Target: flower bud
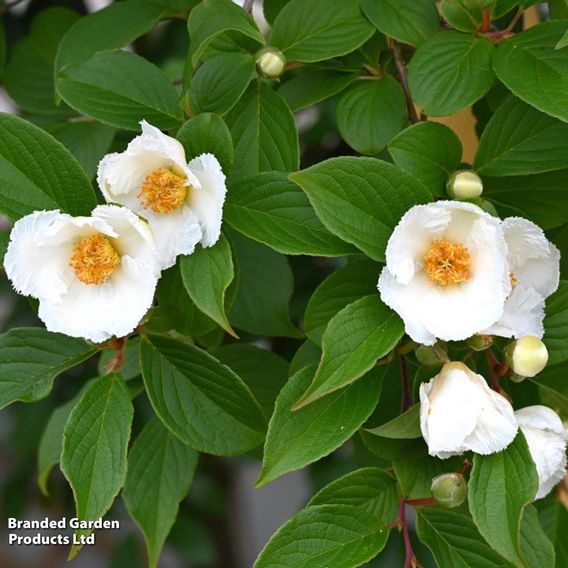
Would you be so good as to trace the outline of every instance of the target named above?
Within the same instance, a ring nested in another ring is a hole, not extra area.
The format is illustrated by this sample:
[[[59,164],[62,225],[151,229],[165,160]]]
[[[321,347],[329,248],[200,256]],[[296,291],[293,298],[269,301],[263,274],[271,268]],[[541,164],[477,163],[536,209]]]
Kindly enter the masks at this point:
[[[472,350],[477,352],[485,350],[492,346],[493,342],[492,336],[488,335],[475,335],[471,337],[466,341],[467,344]]]
[[[283,53],[278,49],[271,47],[265,47],[258,52],[256,56],[256,63],[258,72],[263,76],[270,79],[276,79],[281,76],[285,69],[286,63],[286,59]]]
[[[446,349],[441,345],[437,344],[433,346],[420,345],[416,348],[415,352],[416,358],[422,365],[434,367],[443,365],[445,363],[449,362],[449,358]]]
[[[432,494],[439,504],[446,508],[454,508],[460,506],[465,500],[467,496],[467,484],[463,476],[458,473],[444,473],[433,478],[431,488]]]
[[[508,346],[505,351],[507,362],[515,374],[524,377],[533,377],[542,371],[545,367],[548,361],[548,352],[546,347],[542,341],[536,337],[532,336],[525,336],[515,341]]]
[[[459,170],[452,175],[447,183],[446,190],[449,196],[454,199],[473,199],[479,197],[483,191],[483,186],[481,178],[473,171],[469,170]]]

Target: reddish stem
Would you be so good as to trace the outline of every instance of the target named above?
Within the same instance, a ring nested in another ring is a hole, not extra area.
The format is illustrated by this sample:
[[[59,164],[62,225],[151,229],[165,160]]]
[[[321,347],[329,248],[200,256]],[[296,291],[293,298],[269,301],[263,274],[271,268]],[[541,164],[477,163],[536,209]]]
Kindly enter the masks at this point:
[[[490,9],[484,9],[482,13],[482,17],[481,30],[484,34],[490,31],[491,19]]]
[[[115,345],[111,348],[117,349],[117,353],[109,360],[105,368],[105,372],[106,374],[119,371],[123,365],[125,360],[125,351],[127,340],[129,338],[120,338],[122,339],[117,339]]]
[[[405,503],[414,507],[427,506],[434,506],[438,503],[436,499],[432,498],[423,498],[421,499],[407,499],[406,498]]]
[[[472,465],[472,462],[469,460],[467,459],[463,461],[463,466],[459,473],[463,476],[469,469]]]
[[[405,561],[404,568],[412,568],[412,563],[416,560],[412,546],[409,534],[408,527],[406,520],[405,509],[405,503],[404,499],[401,499],[399,509],[399,521],[402,532],[405,546],[405,555],[406,557]]]
[[[406,98],[409,120],[412,124],[420,121],[421,119],[417,114],[408,84],[407,71],[406,65],[402,56],[400,45],[393,39],[390,40],[390,45],[394,58],[395,64],[399,73],[399,80],[402,86]]]
[[[497,359],[492,350],[493,349],[488,349],[485,351],[491,378],[491,384],[493,389],[509,400],[511,400],[506,392],[501,386],[499,380],[499,375],[498,371],[502,369],[502,365]]]

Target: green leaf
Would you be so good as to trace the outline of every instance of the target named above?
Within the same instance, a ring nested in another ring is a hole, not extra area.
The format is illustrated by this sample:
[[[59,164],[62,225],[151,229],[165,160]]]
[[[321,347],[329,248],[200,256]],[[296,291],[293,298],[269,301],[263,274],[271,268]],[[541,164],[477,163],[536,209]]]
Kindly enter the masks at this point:
[[[177,137],[184,147],[188,161],[204,153],[210,153],[216,156],[222,166],[224,172],[228,173],[232,167],[234,155],[231,135],[227,126],[221,117],[215,114],[207,113],[203,113],[185,122],[178,132]]]
[[[308,365],[319,363],[321,356],[321,349],[309,340],[306,340],[300,345],[290,363],[289,374],[291,375],[296,373]]]
[[[520,431],[513,443],[501,452],[487,456],[475,455],[468,490],[469,508],[477,528],[493,549],[519,568],[530,567],[521,557],[520,540],[521,519],[526,505],[533,501],[538,485],[538,476],[524,437]]]
[[[235,373],[212,356],[195,346],[160,336],[152,336],[142,340],[140,353],[143,376],[149,398],[156,413],[168,429],[182,441],[197,450],[216,455],[234,455],[246,452],[260,444],[264,436],[265,421],[261,408],[248,388]]]
[[[192,112],[196,114],[204,112],[213,112],[221,115],[226,113],[236,104],[247,88],[253,76],[255,69],[255,61],[251,55],[240,53],[227,53],[208,59],[203,65],[199,67],[192,79],[189,90],[189,101]]]
[[[374,366],[378,359],[388,354],[396,345],[404,333],[404,326],[399,317],[379,300],[378,293],[361,298],[344,308],[331,319],[322,339],[323,356],[312,383],[295,405],[295,409],[309,404],[323,396],[355,381]]]
[[[349,87],[343,94],[339,100],[336,109],[337,125],[342,138],[356,151],[363,154],[376,154],[382,150],[393,137],[403,129],[407,122],[407,109],[405,95],[399,83],[388,74],[378,80],[366,81],[361,81]]]
[[[272,29],[271,44],[283,51],[288,60],[311,62],[325,60],[352,52],[373,35],[373,27],[361,13],[358,2],[346,2],[342,0],[313,0],[309,3],[302,0],[291,0],[281,11],[275,21]]]
[[[125,481],[127,468],[127,450],[133,416],[133,408],[128,389],[120,375],[114,373],[98,379],[84,392],[76,406],[72,410],[64,430],[63,449],[61,457],[61,468],[72,488],[76,505],[77,517],[82,520],[95,520],[103,516],[109,509]],[[81,545],[74,545],[70,554],[70,560],[78,551]],[[90,534],[90,529],[78,529],[77,534]]]
[[[2,22],[0,22],[0,78],[3,77],[5,67],[7,51],[6,44],[6,38],[4,26]]]
[[[129,513],[143,532],[147,546],[150,568],[155,568],[158,564],[161,550],[177,516],[180,501],[187,495],[192,481],[197,463],[198,454],[177,440],[161,423],[158,419],[153,418],[144,428],[135,441],[128,457],[128,471],[126,481],[122,495]]]
[[[388,145],[388,151],[397,165],[417,178],[436,196],[445,196],[445,187],[450,175],[459,168],[462,157],[462,145],[458,137],[453,130],[442,124],[431,122],[421,122],[407,128],[395,137]]]
[[[398,514],[399,498],[395,479],[384,471],[375,467],[366,467],[351,472],[332,482],[322,489],[311,498],[307,506],[328,505],[347,505],[359,507],[363,513],[374,515],[383,523],[388,524],[396,521]]]
[[[361,6],[365,14],[377,29],[385,34],[410,45],[417,46],[436,33],[440,27],[439,16],[434,2],[430,0],[361,0]]]
[[[263,9],[264,15],[267,21],[272,25],[278,14],[287,3],[290,0],[263,0]]]
[[[568,29],[568,21],[551,21],[531,28],[508,39],[499,45],[494,58],[494,68],[498,77],[516,96],[545,113],[568,122],[568,68],[565,51],[554,49]]]
[[[178,104],[179,100],[178,93],[166,75],[157,67],[145,59],[133,53],[118,50],[99,52],[84,63],[65,67],[58,76],[56,87],[59,94],[70,106],[79,112],[107,124],[121,128],[138,131],[140,127],[139,122],[144,119],[159,128],[165,130],[180,126],[183,116]]]
[[[484,129],[473,166],[481,175],[498,176],[532,174],[568,168],[568,125],[542,113],[513,96],[501,104]]]
[[[73,215],[88,215],[96,205],[95,194],[87,177],[70,152],[43,130],[16,116],[0,113],[0,211],[11,218],[16,219],[37,210],[61,209]]]
[[[541,502],[538,513],[545,533],[551,537],[554,545],[557,567],[568,565],[568,541],[565,537],[565,530],[568,520],[568,510],[562,501],[556,499],[556,496],[551,496],[545,501]],[[526,509],[533,509],[529,505]]]
[[[54,379],[64,371],[86,360],[95,353],[95,348],[83,340],[69,337],[62,334],[48,332],[42,328],[14,328],[0,335],[0,409],[15,401],[34,402],[46,397],[51,391]]]
[[[551,20],[564,20],[568,19],[568,0],[549,0],[548,4],[549,6],[550,16]]]
[[[301,254],[319,256],[340,256],[358,252],[352,246],[342,241],[326,229],[316,215],[306,196],[297,185],[288,180],[286,174],[278,172],[264,172],[231,183],[224,210],[225,218],[231,226],[246,236],[270,247],[280,253],[294,255]]]
[[[289,307],[294,285],[292,272],[287,258],[264,246],[251,241],[233,232],[229,235],[236,255],[236,264],[238,268],[238,289],[229,316],[230,321],[236,327],[257,335],[299,337],[300,333],[290,320]],[[262,311],[257,308],[262,305]]]
[[[347,242],[352,243],[374,260],[383,260],[387,242],[401,216],[413,205],[430,201],[432,196],[414,177],[394,165],[373,158],[359,157],[341,157],[330,159],[291,175],[290,179],[299,185],[307,195],[322,223],[333,233]]]
[[[566,192],[566,181],[568,173],[568,169],[526,176],[492,177],[483,177],[484,196],[496,206],[501,216],[522,216],[530,219],[545,229],[558,226],[568,221],[568,196]]]
[[[165,14],[165,8],[156,2],[138,1],[131,0],[113,4],[79,19],[67,33],[59,45],[55,62],[55,66],[57,73],[66,66],[83,62],[102,50],[122,48],[133,42],[137,38],[152,29]]]
[[[352,568],[363,564],[378,554],[384,548],[390,532],[372,515],[362,515],[359,507],[348,505],[318,505],[302,510],[279,529],[272,537],[255,562],[254,568],[274,568],[294,566],[296,568]]]
[[[474,32],[478,29],[482,22],[484,9],[491,9],[493,4],[495,4],[495,0],[443,0],[441,7],[441,15],[450,25],[459,30],[465,32]]]
[[[561,49],[568,46],[568,29],[558,42],[555,47],[556,50]]]
[[[3,266],[5,254],[6,254],[9,243],[10,236],[9,233],[5,232],[0,232],[0,266]]]
[[[301,394],[306,390],[313,378],[316,368],[315,364],[304,368],[290,378],[276,399],[275,409],[270,421],[264,451],[263,466],[256,485],[262,486],[288,472],[299,469],[329,454],[348,440],[370,415],[376,406],[380,395],[382,375],[378,369],[374,369],[365,377],[351,386],[330,394],[308,406],[297,411],[292,411],[292,407]]]
[[[228,321],[225,311],[225,298],[226,292],[234,277],[234,273],[231,248],[229,243],[225,236],[221,235],[218,242],[211,248],[198,247],[191,255],[182,257],[180,261],[180,269],[184,285],[190,297],[198,308],[217,323],[230,334],[237,337]]]
[[[289,365],[287,361],[275,353],[249,344],[240,343],[221,346],[212,353],[222,363],[228,366],[239,375],[249,388],[261,406],[267,419],[272,415],[275,401],[278,394],[287,381]]]
[[[196,8],[191,11],[188,24],[191,45],[190,56],[194,66],[201,57],[209,43],[222,33],[229,31],[244,35],[257,43],[259,47],[264,44],[264,39],[253,20],[250,14],[229,0],[203,0]]]
[[[420,438],[422,434],[420,427],[420,405],[416,404],[399,416],[390,421],[375,428],[366,431],[376,436],[394,439],[411,439]]]
[[[471,105],[485,95],[493,84],[495,77],[492,67],[494,45],[487,39],[455,32],[440,32],[420,46],[412,58],[408,70],[409,85],[413,98],[427,115],[442,116],[455,113]]]
[[[307,70],[299,70],[292,78],[288,80],[279,87],[278,92],[287,102],[292,110],[296,111],[311,106],[329,98],[344,90],[345,88],[356,80],[357,75],[352,73],[347,73],[329,69],[316,69],[310,68]]]
[[[548,366],[552,366],[568,360],[568,346],[566,340],[568,336],[568,281],[562,280],[557,291],[546,301],[546,316],[544,322],[545,333],[543,341],[547,347],[549,354]]]
[[[58,108],[55,99],[54,74],[54,62],[58,45],[67,31],[79,18],[77,14],[65,8],[57,7],[40,12],[32,22],[29,34],[13,46],[9,62],[5,70],[4,85],[11,98],[24,110],[37,113],[59,113],[69,111],[68,107]]]
[[[498,555],[484,540],[476,528],[470,517],[460,512],[429,507],[419,507],[417,511],[417,531],[419,539],[430,548],[434,555],[438,566],[448,568],[510,568],[510,564]]]
[[[76,158],[89,178],[93,178],[96,173],[98,164],[100,161],[109,150],[115,135],[115,129],[106,125],[92,121],[78,121],[72,122],[61,123],[49,129],[49,131],[53,137],[64,145]]]
[[[537,566],[540,568],[553,568],[562,564],[555,564],[555,549],[540,523],[537,509],[532,505],[527,505],[524,511],[522,520],[520,538],[521,553],[528,567]]]
[[[378,277],[380,270],[379,265],[369,260],[361,260],[349,263],[345,266],[335,271],[323,281],[313,293],[306,308],[304,319],[304,329],[307,336],[317,345],[321,345],[322,337],[331,318],[344,308],[364,295],[369,295],[376,293]]]
[[[297,170],[299,166],[299,148],[298,135],[293,115],[285,100],[262,81],[254,82],[241,99],[225,118],[232,135],[235,151],[235,162],[232,174],[234,178],[243,177],[261,172],[274,170],[288,172]]]

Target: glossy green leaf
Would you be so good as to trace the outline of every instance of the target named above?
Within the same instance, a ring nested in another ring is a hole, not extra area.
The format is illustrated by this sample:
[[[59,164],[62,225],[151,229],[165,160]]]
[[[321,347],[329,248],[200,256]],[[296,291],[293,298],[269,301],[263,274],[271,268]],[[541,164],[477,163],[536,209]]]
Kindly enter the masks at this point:
[[[525,565],[529,567],[536,566],[540,568],[554,568],[562,565],[555,562],[555,549],[540,523],[538,513],[536,507],[532,505],[527,505],[524,511],[521,524],[520,543],[522,557],[525,561]]]
[[[441,15],[450,25],[458,30],[465,32],[475,32],[481,25],[483,18],[483,10],[490,10],[495,3],[495,0],[443,0],[441,6]]]
[[[323,397],[309,406],[293,412],[292,407],[299,397],[308,387],[314,376],[316,366],[312,365],[304,368],[290,378],[276,399],[275,410],[270,421],[264,450],[263,467],[257,482],[257,486],[263,485],[290,471],[299,469],[329,454],[349,439],[374,410],[380,396],[382,373],[376,368],[357,383]]]
[[[247,91],[238,103],[225,118],[233,139],[235,152],[235,161],[232,176],[237,178],[255,174],[264,171],[274,170],[288,172],[297,170],[299,165],[299,148],[298,135],[293,115],[284,99],[263,82],[256,81]]]
[[[188,161],[204,153],[212,153],[219,161],[225,174],[229,173],[233,163],[234,156],[232,139],[228,127],[220,116],[210,113],[202,113],[184,123],[177,133],[177,139],[183,144],[186,154],[186,158]]]
[[[388,150],[394,161],[399,167],[413,175],[419,180],[436,196],[445,196],[445,187],[450,175],[459,168],[462,157],[462,145],[458,137],[453,130],[442,124],[431,122],[421,122],[407,128],[395,137],[388,145]]]
[[[280,12],[274,23],[272,30],[271,44],[283,51],[288,60],[307,62],[314,62],[332,58],[352,52],[370,38],[374,31],[371,25],[361,12],[358,2],[346,2],[342,0],[313,0],[309,3],[302,0],[291,0]]]
[[[568,123],[568,58],[565,51],[554,49],[568,29],[568,21],[551,21],[534,27],[512,37],[500,44],[494,57],[494,68],[498,77],[516,96],[545,113]]]
[[[491,546],[495,550],[518,568],[529,568],[528,564],[521,558],[520,538],[521,519],[526,505],[532,501],[538,488],[538,477],[524,436],[520,432],[513,442],[504,451],[486,456],[474,455],[473,466],[471,473],[468,490],[469,507],[474,521],[479,531]]]
[[[230,334],[236,336],[229,323],[225,312],[226,292],[234,277],[234,271],[230,244],[223,234],[218,241],[212,248],[199,248],[190,255],[182,257],[180,261],[180,269],[184,285],[190,297],[198,308],[217,323]]]
[[[370,295],[376,292],[377,282],[380,269],[378,264],[369,260],[362,260],[349,263],[345,266],[335,271],[323,281],[313,293],[306,308],[304,319],[304,329],[307,336],[316,344],[320,345],[324,333],[331,318],[348,305],[358,299],[363,295]]]
[[[540,112],[515,97],[511,97],[500,105],[484,129],[473,166],[481,175],[498,176],[532,174],[568,168],[568,125]]]
[[[374,260],[384,260],[384,253],[388,239],[401,216],[413,205],[430,201],[431,195],[426,188],[412,176],[394,165],[373,158],[359,157],[342,157],[330,159],[291,175],[290,178],[304,190],[323,224],[332,232],[344,240],[353,244]]]
[[[349,87],[342,95],[338,102],[336,109],[337,125],[342,138],[353,148],[358,152],[364,154],[376,154],[382,150],[394,136],[402,130],[407,122],[407,109],[405,95],[399,83],[388,74],[378,80],[366,81],[361,81]]]
[[[56,83],[57,92],[70,106],[79,112],[109,125],[131,130],[139,131],[139,121],[144,120],[161,129],[170,129],[181,125],[182,117],[178,93],[166,75],[157,67],[142,57],[126,51],[117,50],[99,52],[84,63],[67,66],[59,73]]]
[[[260,444],[264,436],[265,421],[261,408],[248,388],[236,374],[212,356],[192,345],[160,336],[152,336],[141,341],[141,366],[148,396],[156,413],[168,429],[181,440],[197,450],[218,455],[233,455],[245,452]]]
[[[60,209],[74,215],[88,215],[96,205],[95,194],[87,177],[70,152],[45,131],[14,115],[0,114],[0,210],[9,217],[15,219],[38,210]]]
[[[61,457],[61,469],[72,487],[77,511],[77,517],[82,520],[95,520],[101,517],[108,511],[126,479],[127,463],[127,450],[133,416],[133,408],[129,392],[120,374],[113,373],[97,380],[84,392],[76,406],[72,410],[64,430],[63,449]],[[78,551],[81,545],[74,545],[70,554],[70,560]],[[88,534],[92,530],[78,529],[78,534]]]
[[[296,404],[296,408],[309,404],[323,396],[355,381],[374,366],[378,359],[388,354],[396,345],[404,333],[404,326],[399,317],[379,300],[378,293],[359,299],[338,312],[330,321],[322,339],[323,356],[312,383]]]
[[[354,248],[329,232],[317,217],[308,199],[298,186],[287,179],[286,174],[278,172],[266,172],[235,181],[230,186],[224,210],[225,219],[234,228],[246,236],[284,254],[301,254],[319,256],[340,256],[358,252]]]
[[[409,87],[414,100],[426,114],[436,116],[450,115],[468,107],[486,94],[493,84],[495,77],[492,67],[494,45],[487,39],[455,32],[440,32],[421,45],[412,58],[408,70]]]
[[[62,334],[48,332],[42,328],[14,328],[0,335],[0,409],[15,401],[34,402],[47,396],[51,390],[54,378],[66,370],[84,361],[95,353],[95,349],[83,340],[69,337]]]
[[[198,454],[175,438],[161,423],[158,419],[153,418],[144,428],[136,439],[128,456],[128,471],[122,495],[129,513],[143,532],[148,550],[149,566],[155,568],[158,564],[160,553],[166,538],[177,516],[180,501],[187,495],[196,467]]]
[[[366,431],[376,436],[393,439],[411,439],[420,438],[422,434],[420,427],[420,405],[418,404],[413,406],[399,416],[375,428]]]
[[[253,20],[250,14],[229,0],[203,0],[196,8],[191,11],[188,23],[188,27],[191,44],[191,59],[194,65],[200,59],[209,43],[222,33],[229,31],[244,35],[257,43],[259,47],[264,43],[264,39]]]
[[[438,12],[434,3],[430,0],[361,0],[361,6],[365,14],[377,29],[387,35],[405,43],[417,46],[436,33],[440,27]]]
[[[254,58],[250,55],[241,53],[227,53],[208,59],[196,72],[191,81],[189,92],[189,103],[193,113],[213,112],[222,115],[229,111],[237,102],[246,90],[253,76],[255,68]]]
[[[564,280],[560,282],[559,289],[546,301],[546,316],[544,321],[545,333],[543,341],[547,347],[549,354],[549,360],[548,364],[551,366],[568,360],[568,346],[566,340],[568,333],[568,281]]]
[[[558,42],[555,47],[555,49],[562,49],[568,46],[568,30],[567,30]]]

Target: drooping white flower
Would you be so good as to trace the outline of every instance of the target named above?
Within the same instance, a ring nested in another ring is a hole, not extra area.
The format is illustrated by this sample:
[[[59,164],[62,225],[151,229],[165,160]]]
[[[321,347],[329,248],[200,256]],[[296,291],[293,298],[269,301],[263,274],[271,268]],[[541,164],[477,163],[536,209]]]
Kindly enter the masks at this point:
[[[432,346],[438,338],[444,340],[463,340],[491,325],[501,317],[505,300],[511,292],[506,245],[500,221],[473,204],[454,201],[440,201],[435,203],[412,207],[401,219],[390,238],[386,249],[386,265],[379,278],[378,287],[382,300],[403,318],[407,334],[415,341]]]
[[[39,299],[39,316],[49,330],[98,342],[104,341],[113,336],[122,337],[133,331],[152,303],[159,274],[152,232],[147,223],[126,208],[113,205],[104,205],[96,208],[90,217],[75,217],[55,211],[41,211],[25,216],[14,224],[4,263],[5,270],[16,291]]]
[[[444,459],[470,450],[479,454],[490,454],[503,450],[514,440],[518,428],[513,409],[508,401],[501,395],[489,388],[483,377],[473,372],[462,362],[452,362],[444,365],[440,373],[428,382],[420,385],[420,420],[422,434],[428,446],[429,454]]]
[[[510,217],[501,222],[508,249],[508,258],[512,292],[505,302],[503,314],[497,322],[487,329],[484,333],[508,337],[521,337],[529,335],[542,338],[544,333],[543,321],[545,316],[545,299],[558,289],[560,274],[560,253],[556,246],[549,242],[541,228],[524,218]]]
[[[523,408],[515,412],[516,419],[527,441],[529,449],[537,470],[539,481],[539,488],[535,498],[539,499],[545,497],[552,489],[566,474],[567,461],[566,456],[566,441],[568,437],[568,431],[564,429],[562,422],[557,414],[547,406],[536,405]]]
[[[225,178],[218,160],[211,154],[203,154],[187,163],[184,149],[180,142],[142,120],[142,134],[133,139],[124,152],[108,154],[100,162],[97,175],[98,184],[106,200],[124,205],[146,218],[152,227],[161,268],[165,269],[173,265],[178,254],[191,254],[198,242],[208,248],[216,243],[220,235],[223,205],[226,193]]]

